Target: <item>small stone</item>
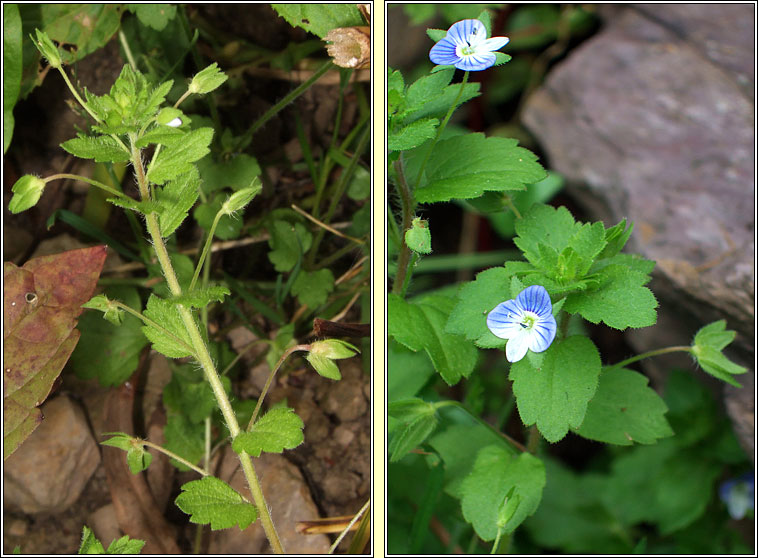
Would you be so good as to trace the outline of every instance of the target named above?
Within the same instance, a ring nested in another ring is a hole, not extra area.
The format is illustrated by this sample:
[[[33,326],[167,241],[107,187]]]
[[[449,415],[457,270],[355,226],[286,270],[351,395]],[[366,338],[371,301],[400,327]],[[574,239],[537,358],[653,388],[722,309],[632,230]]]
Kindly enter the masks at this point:
[[[335,429],[333,434],[335,442],[343,446],[347,446],[354,440],[355,434],[348,428],[342,425],[340,425]]]
[[[319,518],[319,511],[312,499],[308,486],[298,468],[281,455],[265,453],[259,458],[253,459],[253,464],[269,508],[280,539],[287,554],[319,554],[326,553],[330,545],[330,539],[325,535],[305,535],[296,531],[296,526],[299,521],[315,519]],[[212,532],[209,548],[209,554],[258,554],[271,551],[259,519],[255,522],[243,531],[235,528]],[[245,477],[240,467],[237,455],[227,449],[220,468],[219,476],[247,498],[251,498]],[[229,474],[233,472],[233,476],[229,481]]]
[[[66,396],[60,396],[45,403],[42,407],[44,420],[28,439],[4,462],[4,504],[12,509],[19,509],[25,513],[62,513],[76,501],[101,460],[99,449],[92,436],[85,416],[79,406]]]

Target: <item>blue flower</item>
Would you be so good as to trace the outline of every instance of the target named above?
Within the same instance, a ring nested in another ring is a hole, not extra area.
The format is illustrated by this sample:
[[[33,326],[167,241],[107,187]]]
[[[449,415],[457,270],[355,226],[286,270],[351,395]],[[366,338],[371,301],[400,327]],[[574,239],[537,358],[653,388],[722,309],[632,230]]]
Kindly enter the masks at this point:
[[[735,479],[728,480],[721,484],[719,491],[719,495],[721,500],[726,503],[730,516],[734,519],[740,520],[745,516],[748,509],[753,509],[754,503],[754,478],[752,472],[748,472]]]
[[[486,69],[494,65],[497,59],[493,52],[505,46],[510,40],[506,37],[498,37],[486,38],[487,33],[483,23],[475,19],[465,19],[455,23],[447,30],[447,35],[433,46],[429,55],[432,62],[439,65],[453,65],[459,69],[467,71],[478,71]]]
[[[543,352],[549,347],[555,338],[557,326],[556,321],[552,313],[552,306],[550,298],[545,288],[539,285],[535,285],[526,288],[514,299],[508,300],[497,305],[487,316],[487,326],[493,334],[502,339],[509,339],[506,348],[506,357],[509,362],[517,362],[525,356],[528,349],[534,352]]]

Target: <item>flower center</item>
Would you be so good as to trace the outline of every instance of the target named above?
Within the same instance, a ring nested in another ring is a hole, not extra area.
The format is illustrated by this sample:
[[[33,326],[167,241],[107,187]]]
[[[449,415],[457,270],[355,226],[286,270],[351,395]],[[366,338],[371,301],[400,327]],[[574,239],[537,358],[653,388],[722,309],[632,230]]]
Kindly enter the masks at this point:
[[[528,329],[531,330],[534,326],[538,319],[538,315],[528,311],[523,313],[522,319],[519,325],[524,329]]]
[[[476,48],[470,45],[465,45],[467,46],[463,46],[460,50],[460,54],[464,56],[469,56],[474,55],[476,52]]]

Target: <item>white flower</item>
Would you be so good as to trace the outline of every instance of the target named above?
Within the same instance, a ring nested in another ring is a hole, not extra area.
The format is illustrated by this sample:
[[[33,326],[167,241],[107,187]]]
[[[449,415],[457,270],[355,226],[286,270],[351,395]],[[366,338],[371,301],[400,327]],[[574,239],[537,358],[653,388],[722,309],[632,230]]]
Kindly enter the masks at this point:
[[[552,304],[549,296],[545,288],[539,285],[535,285],[526,288],[514,299],[508,300],[497,305],[487,316],[487,326],[497,338],[508,339],[506,347],[506,357],[509,362],[517,362],[525,356],[528,349],[538,353],[546,350],[554,340],[557,328],[556,321],[552,313]]]
[[[510,42],[508,37],[493,37],[488,39],[486,30],[483,23],[475,19],[465,19],[455,23],[447,30],[447,35],[433,46],[429,54],[431,61],[439,65],[453,65],[459,69],[467,71],[478,71],[486,69],[494,65],[496,61],[495,52]]]

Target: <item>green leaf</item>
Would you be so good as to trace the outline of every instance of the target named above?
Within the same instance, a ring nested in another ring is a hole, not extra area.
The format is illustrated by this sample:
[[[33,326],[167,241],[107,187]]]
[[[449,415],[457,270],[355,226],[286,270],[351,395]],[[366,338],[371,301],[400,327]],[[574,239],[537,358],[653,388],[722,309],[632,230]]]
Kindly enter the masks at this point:
[[[322,38],[331,30],[336,28],[366,25],[355,4],[271,4],[272,8],[293,27],[300,27]]]
[[[612,467],[612,475],[607,490],[600,496],[624,526],[643,522],[656,523],[662,534],[667,534],[689,525],[703,514],[714,493],[716,481],[722,470],[722,465],[708,459],[703,459],[702,452],[678,448],[676,437],[648,446],[637,446],[615,460]]]
[[[563,309],[572,314],[578,313],[587,320],[596,324],[602,321],[611,327],[622,330],[628,327],[640,328],[653,325],[657,318],[656,308],[658,304],[652,292],[644,286],[650,280],[650,276],[631,269],[625,265],[613,264],[605,267],[598,273],[599,283],[597,287],[579,293],[568,295]]]
[[[95,162],[122,162],[129,161],[130,157],[128,152],[112,138],[107,136],[99,136],[95,137],[80,134],[75,138],[71,139],[61,144],[62,148],[76,157],[87,159],[94,159]]]
[[[356,166],[347,188],[347,195],[351,200],[360,201],[367,199],[371,194],[371,176],[370,172],[361,166]]]
[[[20,92],[23,66],[22,43],[22,23],[18,6],[14,4],[3,4],[3,145],[3,152],[6,153],[12,138],[14,127],[13,109],[19,97]]]
[[[736,332],[726,329],[726,320],[719,320],[703,327],[697,332],[694,338],[691,352],[703,370],[717,378],[737,387],[741,387],[739,383],[734,380],[731,376],[746,373],[747,369],[730,361],[721,351],[735,339]]]
[[[456,107],[479,95],[480,83],[467,83],[463,87],[458,83],[450,85],[455,69],[449,69],[423,76],[410,85],[405,92],[401,110],[392,119],[393,126],[406,126],[414,122],[429,118],[442,119],[455,101]]]
[[[597,391],[588,405],[584,419],[576,433],[586,438],[610,444],[629,445],[633,443],[653,444],[660,438],[674,435],[665,417],[667,406],[661,397],[653,390],[647,386],[649,380],[641,374],[624,368],[607,368],[601,373]]]
[[[202,187],[204,192],[208,193],[228,187],[235,191],[250,187],[253,180],[261,174],[261,169],[256,159],[246,154],[238,154],[233,158],[219,162],[215,162],[210,155],[198,161],[197,166],[202,178]]]
[[[160,216],[159,220],[162,238],[168,238],[181,224],[187,218],[189,211],[196,201],[199,195],[200,180],[197,170],[193,167],[190,171],[169,181],[163,188],[156,189],[156,196],[159,206]]]
[[[198,463],[203,457],[205,453],[205,426],[203,421],[192,422],[187,414],[169,413],[164,431],[166,441],[163,447],[194,464]],[[173,459],[171,463],[181,471],[190,471],[189,467]],[[186,404],[181,410],[186,410]]]
[[[102,544],[94,535],[91,529],[85,525],[82,532],[82,537],[79,549],[77,554],[106,554]]]
[[[161,31],[165,28],[169,21],[173,19],[176,15],[176,6],[168,4],[126,4],[126,8],[130,11],[136,14],[141,24],[152,28],[157,31]]]
[[[204,308],[212,302],[223,302],[224,297],[230,295],[229,289],[224,286],[215,285],[202,288],[197,288],[191,291],[185,292],[181,295],[173,298],[169,301],[175,304],[181,304],[188,307],[199,308]]]
[[[507,495],[511,492],[511,498],[520,498],[520,504],[503,529],[503,533],[512,533],[529,515],[533,514],[539,505],[546,480],[544,464],[537,458],[527,453],[515,457],[499,446],[489,445],[478,452],[473,469],[461,485],[461,507],[465,520],[472,524],[479,537],[486,541],[494,540],[497,534],[499,513]]]
[[[218,68],[218,64],[214,62],[202,70],[194,76],[190,84],[189,89],[190,93],[202,95],[206,94],[220,87],[229,77]]]
[[[615,506],[606,507],[601,500],[602,495],[607,491],[608,481],[604,475],[587,471],[577,474],[548,457],[545,461],[547,483],[544,489],[541,504],[533,516],[525,521],[524,526],[532,539],[540,545],[552,549],[558,549],[565,554],[590,554],[597,553],[599,549],[610,554],[631,554],[631,544],[625,531],[619,530],[618,521],[611,513]]]
[[[312,309],[316,309],[327,301],[329,293],[333,292],[335,285],[335,280],[331,270],[327,268],[311,272],[301,270],[298,275],[291,288],[291,293],[297,297],[300,304],[305,305]]]
[[[411,351],[393,340],[389,340],[387,348],[387,384],[386,388],[387,400],[391,402],[415,396],[434,374],[434,369],[431,361],[426,354]]]
[[[417,120],[399,128],[390,130],[388,138],[388,149],[391,151],[400,151],[410,149],[419,146],[427,140],[435,136],[440,121],[436,118],[429,117]]]
[[[198,524],[210,524],[212,531],[231,527],[237,525],[242,531],[257,518],[257,511],[254,505],[246,501],[241,495],[225,482],[212,476],[208,476],[201,479],[184,484],[181,488],[182,492],[175,500],[177,506],[185,513],[190,515],[190,522]]]
[[[499,191],[524,190],[527,185],[543,179],[546,175],[536,156],[526,149],[517,146],[517,140],[497,137],[487,137],[479,133],[451,137],[436,143],[425,169],[425,179],[415,192],[416,200],[422,203],[448,201],[452,199],[469,199],[479,197],[486,191]]]
[[[153,212],[158,212],[161,210],[161,206],[157,203],[153,201],[138,201],[132,198],[126,197],[119,197],[117,198],[107,198],[107,201],[115,206],[120,207],[134,211],[142,215],[147,215]]]
[[[143,322],[135,316],[121,311],[121,325],[108,321],[103,321],[103,315],[91,312],[84,313],[80,319],[79,328],[81,335],[79,342],[71,357],[71,365],[74,372],[81,379],[97,378],[102,386],[119,386],[129,378],[137,367],[141,351],[149,342],[142,330]],[[106,292],[112,299],[120,301],[131,308],[139,310],[142,306],[137,289],[130,287],[110,287]],[[107,302],[105,316],[108,316]]]
[[[454,334],[465,335],[466,339],[474,341],[477,346],[484,348],[501,348],[505,346],[506,340],[498,338],[486,327],[486,315],[500,303],[513,298],[509,287],[512,274],[502,267],[497,267],[486,270],[478,274],[474,281],[463,284],[457,294],[458,302],[449,317],[446,327],[446,331]]]
[[[282,453],[284,449],[292,449],[300,445],[304,439],[303,432],[304,424],[301,418],[291,408],[283,407],[274,407],[256,421],[249,432],[242,432],[235,437],[232,443],[232,447],[236,453],[245,452],[254,457],[259,457],[262,452],[277,453]]]
[[[576,223],[570,212],[563,206],[557,208],[536,203],[516,224],[516,231],[518,235],[513,241],[522,251],[526,259],[536,267],[550,271],[556,263],[546,257],[549,252],[545,252],[545,248],[552,249],[552,253],[559,254],[568,246],[571,238],[578,232],[582,225]],[[540,250],[540,245],[546,247]]]
[[[143,326],[142,330],[145,335],[152,343],[155,350],[171,358],[179,358],[193,355],[193,344],[176,306],[169,301],[160,298],[153,294],[148,300],[144,315],[164,329],[159,329],[152,325]]]
[[[162,184],[191,170],[194,162],[200,159],[210,152],[209,148],[213,135],[213,128],[200,128],[189,132],[183,137],[182,141],[162,150],[147,171],[147,179],[156,184]]]
[[[409,303],[393,293],[388,298],[388,334],[397,341],[413,351],[425,351],[444,380],[450,385],[454,385],[463,377],[468,377],[476,365],[478,350],[461,336],[445,332],[445,324],[454,304],[452,299],[442,296],[427,297],[424,301]]]
[[[301,255],[308,251],[312,242],[312,235],[301,223],[291,223],[287,221],[275,220],[269,228],[270,237],[269,244],[271,250],[268,255],[269,259],[274,265],[276,271],[281,272],[291,271],[293,269]]]
[[[174,368],[171,379],[163,391],[163,403],[165,407],[188,419],[194,425],[201,423],[211,415],[216,406],[216,401],[212,389],[201,371],[190,365],[182,365]],[[225,375],[222,379],[225,389],[230,385],[230,381]],[[175,433],[178,434],[185,429],[177,428]],[[185,454],[179,451],[180,456]]]
[[[12,214],[18,213],[26,210],[34,206],[39,200],[45,188],[45,181],[40,178],[33,175],[24,175],[15,182],[12,188],[13,194],[8,207]]]
[[[220,192],[213,196],[209,202],[200,204],[196,207],[193,213],[194,218],[200,227],[209,232],[218,213],[222,212],[224,203],[227,201],[227,197]],[[237,215],[222,215],[215,229],[214,236],[222,240],[231,240],[239,237],[242,230],[243,222],[241,216]]]
[[[156,126],[149,130],[136,141],[135,145],[139,148],[144,148],[152,144],[158,144],[166,146],[170,146],[182,141],[185,135],[184,131],[176,128],[165,126]]]
[[[512,364],[509,377],[513,382],[513,392],[517,399],[518,410],[523,423],[528,426],[536,423],[540,432],[549,442],[554,443],[562,439],[570,428],[578,428],[583,422],[588,403],[597,390],[601,364],[598,350],[588,338],[583,336],[573,336],[554,343],[543,353],[535,353],[529,352],[525,358]]]
[[[622,250],[634,229],[634,224],[630,223],[627,229],[627,220],[624,219],[616,225],[605,230],[605,236],[606,246],[597,258],[608,258],[616,255]]]
[[[388,449],[391,463],[398,461],[425,441],[436,428],[438,421],[435,405],[418,398],[412,398],[404,400],[391,402],[388,406],[388,415],[398,420],[399,424],[390,433],[391,437]]]
[[[105,554],[139,554],[146,542],[139,539],[132,539],[127,535],[125,535],[120,538],[113,541],[109,546]]]

